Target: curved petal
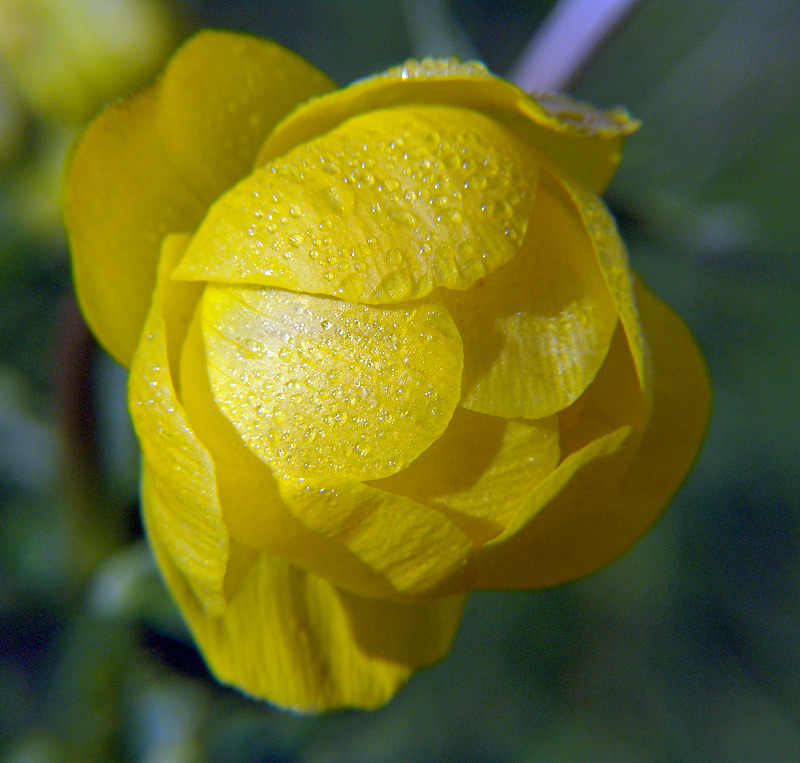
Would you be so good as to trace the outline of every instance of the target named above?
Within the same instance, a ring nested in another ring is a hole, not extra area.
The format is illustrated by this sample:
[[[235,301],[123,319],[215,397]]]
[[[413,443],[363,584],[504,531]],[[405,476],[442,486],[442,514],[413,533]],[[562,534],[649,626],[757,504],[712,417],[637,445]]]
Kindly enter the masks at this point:
[[[551,586],[579,576],[575,571],[584,569],[584,559],[569,546],[569,540],[556,544],[555,537],[565,527],[572,529],[580,528],[583,520],[597,502],[599,496],[608,492],[624,473],[631,461],[638,441],[631,427],[623,427],[590,443],[580,450],[571,454],[533,492],[502,534],[476,550],[477,588],[535,588]]]
[[[428,59],[420,63],[411,61],[384,74],[364,80],[305,104],[280,124],[263,145],[256,161],[256,166],[267,163],[291,149],[333,129],[340,123],[360,113],[405,104],[446,104],[474,110],[486,114],[521,136],[557,167],[598,193],[603,191],[613,175],[620,158],[624,137],[637,129],[638,124],[622,110],[598,112],[587,106],[559,96],[543,95],[530,96],[504,80],[494,77],[479,63]]]
[[[639,432],[644,430],[649,414],[649,400],[652,395],[651,386],[643,391],[624,328],[618,323],[604,364],[591,384],[574,404],[559,413],[561,458],[563,459],[587,445],[591,442],[624,426],[630,426]]]
[[[179,339],[181,322],[171,321],[173,336],[168,336],[163,317],[163,307],[169,303],[173,315],[196,302],[200,290],[198,285],[172,281],[167,277],[186,244],[186,237],[170,237],[165,240],[159,271],[159,281],[141,342],[133,359],[129,381],[129,403],[134,426],[140,442],[143,458],[142,500],[149,508],[151,530],[179,568],[205,609],[210,613],[219,613],[225,605],[224,582],[228,558],[228,532],[223,522],[217,496],[213,462],[191,428],[176,393],[172,377],[168,345]]]
[[[424,303],[388,308],[356,304],[330,298],[273,290],[208,284],[202,302],[202,324],[211,388],[217,404],[249,448],[279,475],[345,479],[374,479],[391,474],[407,465],[444,432],[459,399],[462,364],[461,340],[448,312],[440,303]]]
[[[464,375],[461,405],[470,409],[497,416],[539,419],[553,414],[572,404],[589,385],[604,361],[617,319],[616,308],[607,288],[587,232],[562,184],[550,173],[543,170],[525,240],[518,255],[467,292],[443,292],[441,298],[451,311],[464,343]]]
[[[74,278],[83,313],[103,346],[123,365],[128,366],[150,303],[161,239],[168,233],[194,230],[212,200],[248,169],[259,146],[272,127],[297,103],[330,87],[332,83],[309,64],[271,42],[224,32],[204,32],[189,40],[173,57],[162,79],[146,90],[110,106],[91,124],[73,152],[67,178],[65,212],[73,259]]]
[[[293,512],[306,526],[346,547],[370,569],[377,571],[388,581],[394,593],[426,600],[468,590],[474,582],[475,572],[472,556],[473,545],[468,536],[439,511],[410,499],[353,481],[324,481],[311,476],[298,479],[287,478],[278,481],[282,496]]]
[[[533,421],[503,419],[478,413],[458,407],[445,434],[406,469],[390,477],[373,483],[375,487],[409,497],[437,508],[448,516],[478,544],[498,535],[535,487],[556,467],[559,459],[559,425],[556,417]]]
[[[259,169],[215,203],[198,231],[176,275],[188,279],[255,284],[339,297],[364,303],[394,303],[423,297],[439,286],[463,290],[513,257],[524,236],[536,186],[539,155],[502,126],[471,110],[418,105],[360,115]]]
[[[449,650],[463,610],[463,597],[450,597],[423,604],[409,604],[356,598],[276,557],[261,554],[243,580],[238,593],[219,617],[207,616],[156,535],[153,544],[158,564],[209,666],[220,681],[236,686],[249,694],[301,712],[318,712],[343,707],[376,708],[390,700],[415,670],[440,658]],[[150,517],[145,510],[145,521],[149,527]]]
[[[272,41],[252,36],[218,30],[204,30],[192,37],[173,58],[164,75],[158,120],[158,126],[167,154],[181,176],[208,205],[250,171],[256,151],[275,125],[301,102],[337,87],[333,81],[300,56]]]
[[[139,338],[152,296],[161,241],[168,233],[192,230],[205,212],[205,204],[185,184],[166,157],[155,128],[161,87],[158,83],[152,87],[107,108],[90,126],[73,153],[68,172],[65,202],[65,216],[72,256],[73,278],[82,312],[93,332],[105,349],[121,364],[128,366]]]
[[[634,277],[629,265],[627,252],[613,217],[601,199],[578,184],[561,177],[560,181],[567,192],[589,236],[602,272],[626,334],[642,389],[649,396],[651,370],[647,344],[639,319],[634,290]]]
[[[640,285],[637,294],[640,312],[652,353],[654,388],[652,414],[634,459],[620,481],[609,491],[586,490],[586,477],[591,478],[592,472],[607,480],[606,467],[614,465],[611,459],[590,460],[612,451],[595,443],[569,457],[555,474],[573,458],[587,463],[579,481],[568,482],[552,491],[553,499],[537,517],[521,517],[516,537],[496,538],[496,547],[486,545],[477,559],[480,586],[488,588],[546,586],[581,577],[612,561],[627,550],[656,520],[687,475],[696,457],[706,431],[710,407],[710,386],[704,361],[697,346],[682,320]],[[586,453],[588,447],[598,452]]]
[[[181,360],[181,377],[192,382],[184,385],[182,400],[192,426],[214,458],[223,517],[232,537],[243,545],[281,557],[360,596],[395,598],[468,588],[475,578],[470,556],[471,542],[458,528],[436,510],[355,483],[332,479],[316,483],[313,471],[299,482],[283,480],[279,484],[266,465],[247,448],[228,419],[223,416],[214,402],[208,380],[206,359],[198,315],[190,328]]]

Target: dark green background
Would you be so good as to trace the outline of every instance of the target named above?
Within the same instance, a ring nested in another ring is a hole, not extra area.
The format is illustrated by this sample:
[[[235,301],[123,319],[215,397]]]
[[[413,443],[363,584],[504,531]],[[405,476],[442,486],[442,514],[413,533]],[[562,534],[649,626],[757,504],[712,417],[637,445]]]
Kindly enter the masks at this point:
[[[0,758],[16,762],[70,761],[389,763],[412,761],[791,761],[800,759],[800,576],[798,541],[800,418],[800,129],[800,10],[793,0],[644,1],[574,85],[572,92],[601,106],[623,104],[642,121],[607,197],[624,230],[636,269],[688,320],[708,358],[717,397],[708,441],[696,470],[659,526],[625,558],[585,581],[545,592],[474,595],[450,658],[417,676],[383,711],[300,718],[245,699],[211,681],[165,594],[140,536],[136,504],[136,452],[126,425],[122,373],[103,357],[95,365],[106,483],[98,493],[82,473],[69,472],[59,429],[61,372],[54,362],[65,335],[62,306],[71,286],[63,236],[36,234],[18,224],[9,201],[44,129],[32,119],[24,146],[0,175]],[[185,2],[171,3],[184,35],[201,26],[220,26],[268,35],[299,51],[343,84],[414,55],[455,53],[480,57],[502,75],[514,61],[552,3],[497,1]]]

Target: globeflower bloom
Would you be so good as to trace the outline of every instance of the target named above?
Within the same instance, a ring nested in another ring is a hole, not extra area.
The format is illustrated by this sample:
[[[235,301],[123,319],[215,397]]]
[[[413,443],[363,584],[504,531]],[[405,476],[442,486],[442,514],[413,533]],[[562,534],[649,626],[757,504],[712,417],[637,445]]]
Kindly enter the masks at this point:
[[[415,61],[340,90],[310,64],[272,42],[225,32],[202,32],[182,46],[154,86],[108,108],[91,125],[71,157],[66,207],[77,292],[86,317],[103,346],[130,370],[128,398],[143,457],[142,500],[146,530],[164,577],[211,669],[222,681],[281,705],[311,712],[341,706],[376,707],[387,701],[415,670],[442,657],[450,647],[468,590],[547,587],[588,574],[622,554],[652,524],[690,469],[706,427],[709,393],[703,361],[683,322],[634,278],[613,220],[598,196],[613,175],[624,136],[636,126],[623,112],[599,112],[556,96],[531,97],[476,64],[442,60]]]

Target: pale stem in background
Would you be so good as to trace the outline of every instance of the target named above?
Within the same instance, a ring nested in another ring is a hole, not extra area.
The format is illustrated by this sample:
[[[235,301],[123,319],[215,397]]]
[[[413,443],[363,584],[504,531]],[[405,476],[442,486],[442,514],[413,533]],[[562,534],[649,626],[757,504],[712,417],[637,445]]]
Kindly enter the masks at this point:
[[[524,91],[562,91],[571,83],[601,46],[605,40],[633,9],[638,0],[560,0],[537,30],[507,77]]]

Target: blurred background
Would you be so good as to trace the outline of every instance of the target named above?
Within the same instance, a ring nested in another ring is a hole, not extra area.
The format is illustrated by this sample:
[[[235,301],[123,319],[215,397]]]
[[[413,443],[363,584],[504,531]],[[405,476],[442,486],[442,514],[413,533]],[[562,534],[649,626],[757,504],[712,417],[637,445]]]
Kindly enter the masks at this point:
[[[124,407],[124,373],[103,355],[93,355],[70,301],[69,263],[59,210],[63,160],[75,135],[102,104],[151,80],[177,43],[203,25],[268,35],[299,52],[343,84],[414,56],[454,54],[482,59],[498,74],[507,74],[555,3],[535,0],[0,0],[0,760],[16,763],[91,761],[314,763],[629,761],[800,761],[800,199],[800,9],[794,0],[642,0],[568,85],[571,93],[601,106],[624,105],[642,121],[608,195],[642,277],[688,320],[707,356],[717,396],[708,441],[696,469],[660,524],[628,556],[585,581],[542,592],[473,595],[450,658],[419,675],[384,710],[301,718],[246,699],[210,679],[161,583],[141,536],[137,504],[137,454]],[[81,425],[96,418],[97,432]]]

